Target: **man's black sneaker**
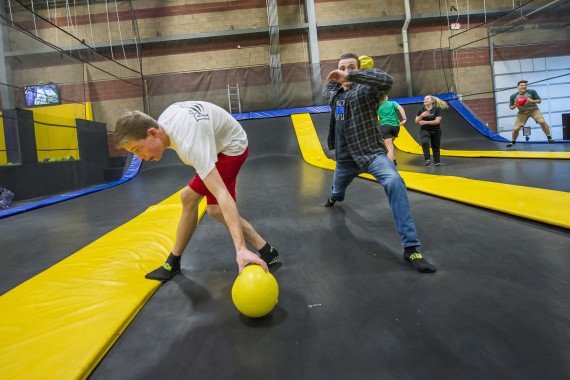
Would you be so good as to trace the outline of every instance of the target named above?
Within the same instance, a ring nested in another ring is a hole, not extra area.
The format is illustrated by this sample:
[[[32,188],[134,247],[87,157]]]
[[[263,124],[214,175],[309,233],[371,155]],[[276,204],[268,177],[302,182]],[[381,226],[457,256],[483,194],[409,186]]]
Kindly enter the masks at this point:
[[[271,265],[279,262],[279,256],[278,252],[275,248],[271,246],[269,250],[260,252],[260,257],[261,255],[262,260],[264,260],[268,266],[272,266]]]
[[[437,162],[433,165],[437,166],[441,166],[444,165],[440,162]]]
[[[431,164],[431,160],[430,159],[426,159],[425,162],[426,163],[423,165],[428,166]]]
[[[516,144],[512,142],[511,142],[507,144],[506,143],[506,148],[510,148],[514,146]]]
[[[404,254],[404,259],[409,262],[416,271],[423,273],[431,273],[436,272],[436,267],[423,258],[422,254],[415,252],[409,255]]]
[[[153,280],[157,280],[159,281],[166,282],[173,278],[176,274],[180,272],[180,266],[179,264],[172,266],[166,261],[162,266],[146,274],[145,278]]]
[[[336,204],[336,199],[335,201],[332,197],[329,197],[326,202],[324,206],[325,207],[330,207],[334,206],[335,202]]]
[[[551,144],[554,144],[555,142],[555,140],[551,138],[549,140],[548,138],[548,142]]]

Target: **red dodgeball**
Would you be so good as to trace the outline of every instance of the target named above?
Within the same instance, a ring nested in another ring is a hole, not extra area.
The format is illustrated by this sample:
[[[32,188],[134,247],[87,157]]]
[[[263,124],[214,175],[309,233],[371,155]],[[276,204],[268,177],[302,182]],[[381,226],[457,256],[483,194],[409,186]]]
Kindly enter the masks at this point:
[[[525,97],[520,97],[516,99],[515,102],[518,106],[524,106],[527,102],[527,98]]]

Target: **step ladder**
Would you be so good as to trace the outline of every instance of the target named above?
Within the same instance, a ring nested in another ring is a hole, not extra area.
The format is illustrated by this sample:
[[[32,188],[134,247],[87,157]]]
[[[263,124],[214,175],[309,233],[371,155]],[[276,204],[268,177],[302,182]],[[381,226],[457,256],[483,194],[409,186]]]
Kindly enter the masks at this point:
[[[227,88],[228,98],[229,112],[232,113],[241,113],[241,104],[239,88],[239,84],[234,85],[236,86],[230,86],[228,83]]]
[[[522,127],[523,131],[523,136],[524,136],[526,141],[529,141],[530,139],[531,133],[532,135],[532,130],[530,126],[524,126]]]

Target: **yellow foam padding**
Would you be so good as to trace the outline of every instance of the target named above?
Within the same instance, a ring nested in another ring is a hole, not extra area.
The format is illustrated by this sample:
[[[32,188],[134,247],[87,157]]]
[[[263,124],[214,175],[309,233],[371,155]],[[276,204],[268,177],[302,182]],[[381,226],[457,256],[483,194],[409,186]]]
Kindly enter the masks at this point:
[[[0,165],[6,165],[7,163],[7,157],[5,139],[2,115],[0,113]]]
[[[473,205],[565,228],[570,228],[570,193],[565,192],[476,180],[453,176],[434,175],[399,171],[409,189],[464,203]],[[298,114],[291,116],[303,158],[307,162],[315,166],[331,170],[335,169],[335,161],[328,158],[324,153],[316,132],[310,114]],[[359,176],[376,181],[370,174],[362,174]]]
[[[100,238],[64,260],[15,288],[0,297],[0,377],[4,379],[79,379],[86,378],[122,333],[144,304],[159,286],[159,282],[144,279],[145,274],[163,263],[174,240],[178,221],[181,213],[180,191],[160,203],[150,207],[137,217]],[[206,207],[204,199],[199,208],[199,217],[203,215]]]
[[[78,147],[75,119],[93,120],[92,102],[86,102],[84,103],[72,103],[41,107],[27,108],[33,112],[35,124],[35,130],[38,161],[42,162],[45,159],[53,159],[58,160],[72,157],[76,160],[80,158]]]
[[[62,159],[72,156],[75,160],[80,158],[79,154],[77,134],[75,123],[75,119],[54,115],[41,113],[38,111],[34,111],[34,126],[38,161],[42,162],[45,158]]]
[[[85,112],[85,116],[84,119],[89,121],[93,121],[93,116],[92,103],[90,102],[85,102],[84,105]]]
[[[521,151],[479,151],[457,150],[451,150],[441,149],[439,153],[443,156],[464,157],[477,157],[500,158],[524,158],[547,159],[570,159],[570,152],[539,152],[535,151],[531,152]],[[409,153],[423,155],[421,146],[410,134],[404,126],[401,126],[398,138],[393,140],[395,146],[400,150]]]

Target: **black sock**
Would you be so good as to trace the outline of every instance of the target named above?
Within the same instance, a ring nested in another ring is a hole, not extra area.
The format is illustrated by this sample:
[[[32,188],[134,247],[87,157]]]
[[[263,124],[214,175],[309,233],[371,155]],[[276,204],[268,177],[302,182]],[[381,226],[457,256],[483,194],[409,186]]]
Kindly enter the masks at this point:
[[[272,253],[273,249],[273,247],[268,243],[267,243],[257,251],[261,254],[268,254]]]
[[[166,263],[170,264],[172,267],[179,266],[181,258],[181,256],[177,256],[172,253],[170,253],[170,254],[166,260]]]
[[[550,139],[551,141],[552,137],[548,135],[546,136],[549,141]]]
[[[516,145],[516,140],[511,141],[512,144],[515,145]]]
[[[272,246],[268,243],[266,243],[262,248],[257,251],[260,253],[260,258],[266,262],[268,266],[279,262],[279,254],[277,250]]]
[[[180,270],[180,262],[181,256],[177,256],[171,253],[166,260],[164,264],[152,271],[146,274],[145,278],[159,281],[164,282],[171,280]]]
[[[411,246],[407,247],[404,247],[404,253],[405,257],[409,257],[412,254],[416,252],[417,252],[417,248],[420,246]]]
[[[431,273],[436,272],[436,268],[432,264],[425,260],[425,258],[417,251],[418,246],[413,247],[404,247],[404,259],[411,263],[413,268],[419,272],[426,273]]]

